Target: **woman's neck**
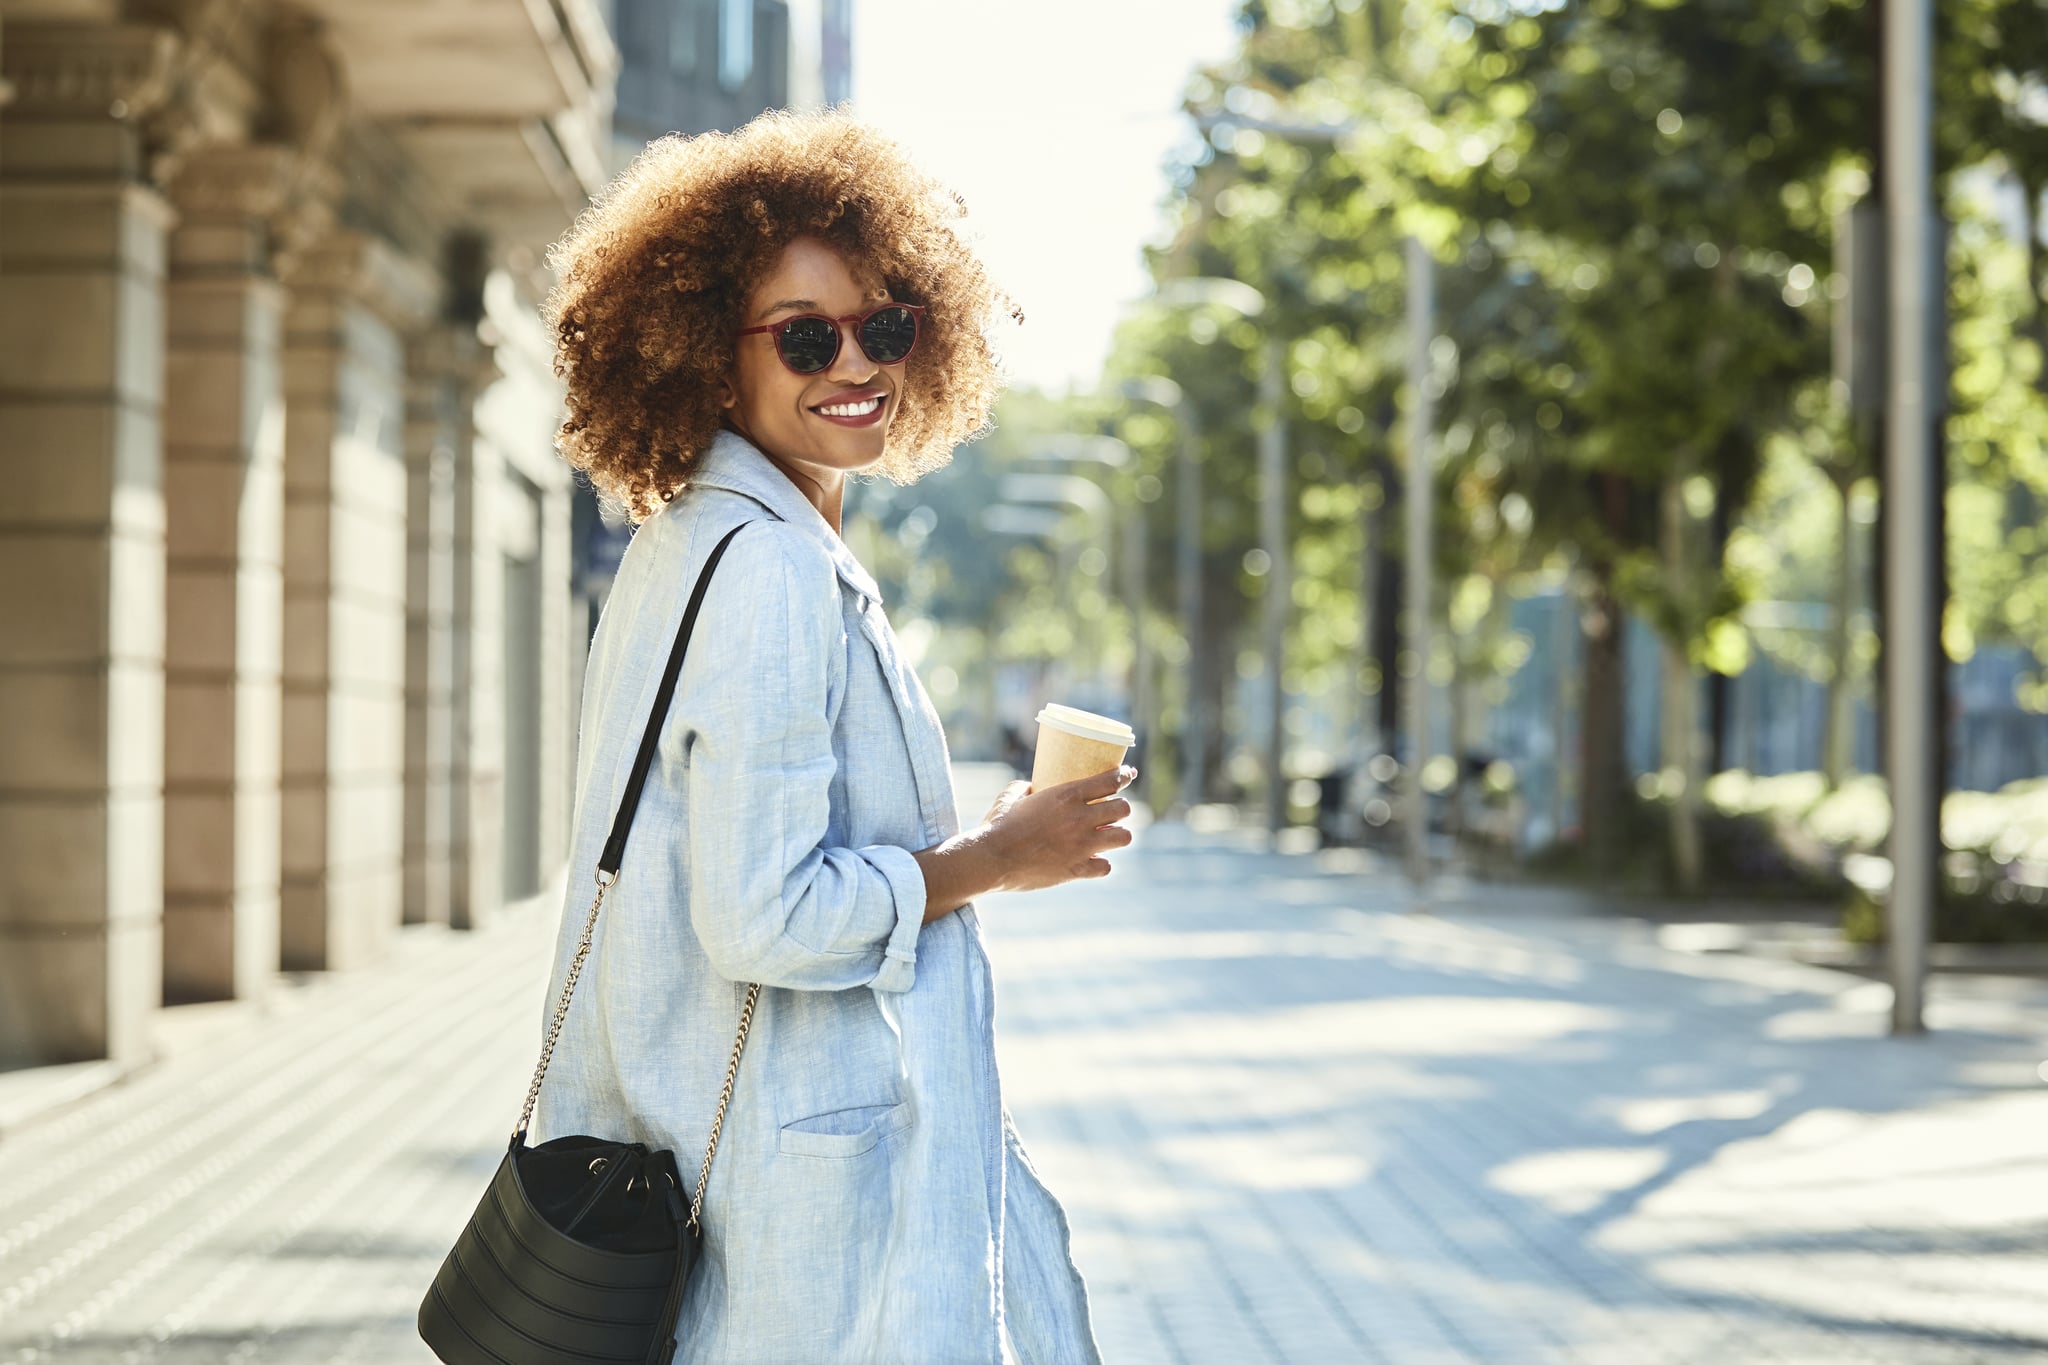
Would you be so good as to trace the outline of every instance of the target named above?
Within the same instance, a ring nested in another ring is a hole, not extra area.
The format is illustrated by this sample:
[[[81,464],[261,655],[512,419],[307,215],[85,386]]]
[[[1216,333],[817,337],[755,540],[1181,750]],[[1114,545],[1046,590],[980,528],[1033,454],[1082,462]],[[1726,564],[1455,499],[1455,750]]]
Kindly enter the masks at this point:
[[[845,479],[843,471],[798,464],[783,459],[769,452],[728,414],[724,426],[761,453],[768,462],[782,473],[815,508],[836,534],[840,534],[844,494]]]
[[[772,455],[767,455],[768,460],[784,473],[820,514],[836,534],[840,534],[845,482],[843,473],[833,470],[820,471],[822,478],[807,468],[797,467]]]

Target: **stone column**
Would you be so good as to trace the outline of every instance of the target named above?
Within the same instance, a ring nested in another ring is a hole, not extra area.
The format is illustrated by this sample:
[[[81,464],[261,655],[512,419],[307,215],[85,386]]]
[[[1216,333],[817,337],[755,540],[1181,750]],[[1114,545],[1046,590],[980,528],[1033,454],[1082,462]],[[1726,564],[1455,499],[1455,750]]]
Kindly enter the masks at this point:
[[[184,164],[173,187],[181,221],[171,240],[164,476],[168,519],[165,795],[164,994],[168,1002],[252,997],[263,993],[279,968],[279,784],[284,412],[280,366],[283,295],[270,273],[268,217],[281,204],[289,173],[289,154],[274,145],[212,148]]]
[[[437,283],[431,273],[365,233],[339,232],[305,253],[291,270],[285,334],[285,472],[282,963],[286,969],[336,969],[375,960],[402,919],[403,891],[407,585],[404,336],[437,310]]]
[[[481,928],[502,904],[502,847],[504,811],[503,564],[498,523],[504,501],[505,460],[500,448],[475,430],[473,404],[456,449],[453,557],[452,723],[456,748],[451,769],[450,923],[459,928]]]
[[[542,842],[540,861],[545,877],[569,851],[574,790],[575,746],[585,643],[574,630],[573,560],[571,538],[571,483],[565,466],[558,466],[555,479],[542,485],[540,515],[541,648],[529,666],[538,670],[542,730],[539,775],[541,790],[540,821]]]
[[[452,777],[457,747],[454,734],[455,518],[458,452],[467,446],[479,344],[472,323],[444,323],[424,330],[410,346],[406,442],[408,488],[404,923],[449,923],[451,901]]]
[[[142,182],[147,152],[138,122],[160,103],[175,39],[153,27],[10,23],[4,69],[17,94],[0,125],[0,462],[7,492],[0,502],[0,1057],[11,1063],[140,1058],[149,1049],[147,1022],[161,1001],[164,570],[161,435],[164,239],[173,217],[163,198]]]
[[[502,896],[509,904],[535,894],[545,882],[542,771],[546,733],[540,666],[544,637],[540,491],[526,469],[508,459],[498,497],[498,537],[502,582],[500,698],[503,712]]]

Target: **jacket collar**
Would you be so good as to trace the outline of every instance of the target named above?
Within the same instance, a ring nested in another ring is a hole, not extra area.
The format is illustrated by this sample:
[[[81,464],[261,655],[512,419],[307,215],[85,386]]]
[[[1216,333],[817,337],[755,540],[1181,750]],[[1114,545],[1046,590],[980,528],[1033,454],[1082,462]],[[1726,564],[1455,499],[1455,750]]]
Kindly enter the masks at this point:
[[[839,575],[848,585],[878,604],[881,599],[878,584],[820,512],[779,467],[775,466],[753,443],[729,429],[721,428],[708,446],[688,465],[687,486],[717,487],[740,493],[760,503],[778,518],[801,529],[818,542],[831,559]]]

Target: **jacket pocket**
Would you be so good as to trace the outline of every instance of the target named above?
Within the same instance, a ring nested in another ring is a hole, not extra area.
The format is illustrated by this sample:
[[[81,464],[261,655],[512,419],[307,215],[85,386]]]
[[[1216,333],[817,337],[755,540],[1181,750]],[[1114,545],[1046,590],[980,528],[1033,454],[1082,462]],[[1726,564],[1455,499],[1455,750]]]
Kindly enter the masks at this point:
[[[912,1112],[909,1101],[892,1105],[866,1106],[837,1110],[798,1119],[784,1125],[779,1129],[778,1152],[783,1155],[831,1159],[845,1159],[861,1156],[910,1123]]]

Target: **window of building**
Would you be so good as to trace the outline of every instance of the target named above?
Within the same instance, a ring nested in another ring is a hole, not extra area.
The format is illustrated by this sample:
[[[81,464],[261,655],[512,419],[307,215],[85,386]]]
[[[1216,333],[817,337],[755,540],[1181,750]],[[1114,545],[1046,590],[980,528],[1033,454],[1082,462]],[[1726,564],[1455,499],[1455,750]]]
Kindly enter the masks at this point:
[[[671,0],[669,8],[669,29],[668,52],[671,71],[677,75],[688,76],[696,73],[700,60],[699,46],[700,6],[696,0]]]
[[[734,92],[743,86],[752,72],[754,59],[754,0],[719,0],[719,18],[718,80],[722,87]]]
[[[790,99],[788,74],[790,39],[790,17],[786,4],[772,3],[759,8],[756,14],[758,67],[755,76],[756,97],[770,107],[786,106]]]
[[[852,31],[851,0],[824,0],[822,50],[824,97],[826,103],[835,105],[851,97],[851,35]]]

